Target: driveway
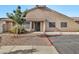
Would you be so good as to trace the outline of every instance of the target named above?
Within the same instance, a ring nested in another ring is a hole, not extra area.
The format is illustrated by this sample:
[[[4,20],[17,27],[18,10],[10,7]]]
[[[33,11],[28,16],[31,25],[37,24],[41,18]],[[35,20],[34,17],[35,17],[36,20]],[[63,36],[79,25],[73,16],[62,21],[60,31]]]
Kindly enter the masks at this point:
[[[48,37],[51,42],[55,47],[59,53],[64,54],[79,54],[79,35],[64,35],[62,36],[54,36]]]

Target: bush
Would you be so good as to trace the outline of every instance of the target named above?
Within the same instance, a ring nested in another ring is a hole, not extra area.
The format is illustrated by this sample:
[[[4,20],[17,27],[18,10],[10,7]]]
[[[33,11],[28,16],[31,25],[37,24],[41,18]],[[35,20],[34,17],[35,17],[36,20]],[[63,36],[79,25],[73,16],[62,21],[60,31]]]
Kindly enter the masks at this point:
[[[19,28],[18,30],[18,34],[23,34],[27,32],[24,28]]]
[[[28,32],[26,31],[25,30],[23,27],[17,25],[13,27],[8,31],[11,33],[22,34]]]

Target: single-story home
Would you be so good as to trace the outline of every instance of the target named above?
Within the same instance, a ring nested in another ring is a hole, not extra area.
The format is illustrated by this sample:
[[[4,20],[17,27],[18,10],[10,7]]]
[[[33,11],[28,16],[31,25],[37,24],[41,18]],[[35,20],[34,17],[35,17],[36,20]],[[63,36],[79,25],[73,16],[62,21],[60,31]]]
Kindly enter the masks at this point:
[[[25,24],[24,22],[23,26],[27,31],[34,32],[75,32],[79,31],[79,22],[78,24],[79,20],[78,21],[79,18],[75,17],[69,17],[56,11],[51,9],[44,5],[36,5],[36,6],[29,10],[25,17],[23,18],[26,19]],[[0,18],[0,33],[5,32],[6,32],[11,28],[12,28],[14,23],[13,20],[12,20],[8,18]]]
[[[9,30],[13,25],[13,20],[12,20],[8,18],[0,18],[0,33],[6,32],[10,31]]]
[[[34,8],[30,9],[25,18],[26,20],[25,24],[22,26],[24,26],[26,30],[30,31],[39,32],[74,32],[79,31],[79,24],[75,22],[73,18],[67,16],[56,11],[51,9],[44,5],[36,5]]]

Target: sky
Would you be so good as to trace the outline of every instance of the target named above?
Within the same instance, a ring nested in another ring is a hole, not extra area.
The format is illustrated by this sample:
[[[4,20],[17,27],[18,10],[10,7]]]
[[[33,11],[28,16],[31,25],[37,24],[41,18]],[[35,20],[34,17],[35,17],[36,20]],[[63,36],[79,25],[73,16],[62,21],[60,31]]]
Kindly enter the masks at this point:
[[[47,7],[51,9],[61,13],[70,17],[79,17],[79,5],[47,5]],[[0,18],[3,17],[8,17],[6,15],[7,11],[9,13],[13,12],[13,10],[15,10],[17,6],[18,5],[0,5]],[[34,7],[36,5],[21,5],[22,10],[30,9]]]

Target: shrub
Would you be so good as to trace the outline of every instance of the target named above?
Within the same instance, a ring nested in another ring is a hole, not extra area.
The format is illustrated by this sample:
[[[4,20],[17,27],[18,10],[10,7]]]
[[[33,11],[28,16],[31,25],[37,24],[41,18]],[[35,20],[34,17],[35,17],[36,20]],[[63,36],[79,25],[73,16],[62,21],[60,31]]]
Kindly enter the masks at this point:
[[[24,28],[18,25],[17,25],[13,27],[8,31],[11,33],[22,34],[27,32]]]

